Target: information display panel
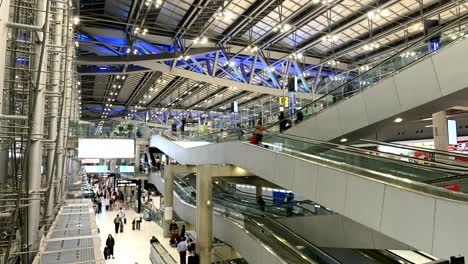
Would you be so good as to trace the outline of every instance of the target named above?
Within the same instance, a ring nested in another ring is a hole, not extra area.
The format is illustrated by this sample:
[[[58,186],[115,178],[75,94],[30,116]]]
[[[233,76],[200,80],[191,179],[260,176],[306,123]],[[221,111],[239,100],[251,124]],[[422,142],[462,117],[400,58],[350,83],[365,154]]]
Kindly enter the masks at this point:
[[[134,139],[88,139],[80,138],[78,144],[78,158],[85,159],[91,159],[100,158],[105,159],[128,158],[135,158],[134,151]]]

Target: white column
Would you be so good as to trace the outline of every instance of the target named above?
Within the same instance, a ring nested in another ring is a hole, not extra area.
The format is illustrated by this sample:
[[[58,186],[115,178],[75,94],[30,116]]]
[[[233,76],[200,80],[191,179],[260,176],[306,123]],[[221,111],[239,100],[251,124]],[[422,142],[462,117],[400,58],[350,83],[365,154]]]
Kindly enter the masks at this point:
[[[48,56],[47,45],[45,45],[44,52],[41,52],[43,43],[47,43],[48,33],[44,34],[38,31],[39,41],[35,46],[35,50],[36,54],[34,58],[32,77],[32,82],[37,85],[35,95],[34,103],[34,108],[30,109],[31,113],[31,137],[29,146],[28,165],[28,192],[31,199],[28,208],[28,238],[29,244],[36,248],[38,240],[38,232],[40,215],[41,199],[40,191],[41,187],[41,169],[43,145],[42,143],[44,122],[46,84],[47,80],[47,60]],[[49,18],[46,16],[47,0],[40,0],[37,2],[36,25],[41,26],[48,25]],[[48,32],[48,26],[45,31]]]
[[[200,257],[200,264],[211,264],[211,254],[213,234],[212,211],[213,204],[212,199],[212,188],[213,166],[209,165],[199,165],[197,168],[196,185],[197,183],[197,219],[196,223],[197,237],[197,251]]]
[[[140,146],[137,140],[135,140],[135,156],[134,160],[135,164],[135,174],[139,174],[140,172],[139,167],[140,169]]]
[[[447,116],[446,111],[443,111],[432,114],[434,144],[434,149],[439,150],[448,151],[448,131]]]
[[[163,236],[166,238],[170,237],[170,234],[169,227],[171,223],[173,216],[173,191],[174,169],[174,165],[167,165],[164,169],[164,210],[163,232]]]
[[[64,82],[65,96],[63,106],[63,131],[62,129],[58,132],[63,134],[60,135],[62,142],[61,142],[63,146],[62,151],[59,155],[58,160],[61,159],[61,163],[59,163],[61,174],[57,174],[57,179],[60,183],[60,191],[59,202],[62,203],[65,198],[66,185],[68,172],[67,151],[67,147],[68,127],[70,114],[71,102],[71,94],[73,87],[73,68],[74,50],[73,45],[71,39],[73,35],[70,20],[71,19],[69,10],[68,9],[66,17],[67,21],[67,26],[64,26],[64,34],[63,43],[66,43],[67,47],[67,52],[66,57],[64,61],[66,74],[65,75]]]

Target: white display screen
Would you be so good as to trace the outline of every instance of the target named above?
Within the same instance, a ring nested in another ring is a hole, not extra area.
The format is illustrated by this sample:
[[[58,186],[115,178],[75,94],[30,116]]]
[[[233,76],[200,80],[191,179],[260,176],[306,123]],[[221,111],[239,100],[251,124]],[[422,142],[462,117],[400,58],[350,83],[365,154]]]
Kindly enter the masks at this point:
[[[78,158],[94,159],[97,158],[107,159],[124,158],[135,158],[134,151],[134,139],[84,139],[80,138],[78,146]]]
[[[107,166],[103,165],[98,165],[94,166],[83,166],[84,171],[87,173],[105,173],[109,172]]]
[[[134,171],[134,166],[120,166],[119,172],[120,171],[122,173],[133,173]]]
[[[457,140],[457,125],[455,120],[448,120],[448,140],[450,145],[455,145],[458,143]]]

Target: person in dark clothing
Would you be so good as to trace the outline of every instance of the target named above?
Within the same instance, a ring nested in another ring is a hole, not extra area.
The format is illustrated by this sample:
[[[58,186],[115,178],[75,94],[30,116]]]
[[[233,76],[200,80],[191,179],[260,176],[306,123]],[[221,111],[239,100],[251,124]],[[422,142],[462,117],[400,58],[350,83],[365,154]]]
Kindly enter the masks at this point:
[[[298,123],[302,121],[303,121],[304,116],[301,110],[298,110],[296,114],[296,123]]]
[[[121,220],[118,214],[115,219],[114,217],[115,232],[116,234],[118,233],[121,222]]]
[[[278,118],[279,122],[280,133],[281,133],[286,129],[287,121],[287,120],[283,111],[281,111]]]
[[[185,225],[182,225],[182,227],[180,233],[180,237],[185,237],[185,231],[186,233]]]
[[[191,238],[189,238],[188,243],[188,249],[186,249],[190,252],[194,253],[196,249],[196,245]]]
[[[259,206],[261,211],[265,211],[265,202],[261,196],[258,196],[257,202]]]
[[[294,194],[291,192],[289,192],[285,200],[286,204],[287,212],[288,216],[292,216],[293,215],[294,203],[295,205]]]
[[[151,245],[153,243],[159,243],[159,240],[154,236],[153,235],[150,241]]]
[[[175,224],[175,220],[172,220],[172,221],[169,227],[169,231],[171,231],[175,229],[178,229],[178,227],[176,223]]]
[[[110,258],[110,251],[108,247],[106,246],[105,246],[103,254],[104,254],[104,257],[106,260]]]
[[[98,198],[97,201],[97,212],[98,214],[102,212],[102,203],[101,198]]]
[[[183,135],[185,128],[187,121],[185,117],[184,117],[181,122],[182,123],[181,126],[180,130]]]
[[[107,239],[106,241],[106,245],[109,251],[109,259],[111,255],[114,260],[114,249],[115,241],[111,234],[109,234]]]
[[[173,134],[176,134],[177,132],[177,124],[174,120],[171,126],[171,127]]]

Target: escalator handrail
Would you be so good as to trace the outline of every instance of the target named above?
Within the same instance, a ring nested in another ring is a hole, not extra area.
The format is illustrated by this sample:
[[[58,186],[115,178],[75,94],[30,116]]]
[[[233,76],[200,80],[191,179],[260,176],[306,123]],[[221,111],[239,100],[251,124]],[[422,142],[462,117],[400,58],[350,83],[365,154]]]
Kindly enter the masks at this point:
[[[353,154],[358,154],[362,156],[368,156],[371,158],[386,159],[393,162],[402,162],[411,167],[421,166],[425,169],[429,169],[426,166],[418,164],[410,163],[395,159],[384,157],[377,155],[370,154],[370,153],[379,154],[391,155],[396,157],[405,158],[409,157],[401,154],[388,153],[383,151],[373,150],[365,150],[360,148],[347,145],[342,145],[335,143],[308,138],[300,136],[281,133],[268,133],[276,136],[305,143],[318,144],[327,145],[335,147],[334,151],[342,152],[347,151]],[[468,167],[449,164],[436,160],[437,161],[421,160],[427,163],[436,165],[429,168],[443,172],[447,172],[459,175],[463,175],[468,174]],[[449,166],[449,168],[446,167]]]
[[[370,159],[376,159],[385,160],[394,163],[404,164],[404,166],[409,167],[418,168],[424,170],[433,170],[442,172],[451,173],[458,175],[464,175],[468,174],[468,168],[454,165],[449,165],[457,169],[443,168],[432,166],[427,166],[419,164],[405,162],[405,161],[395,159],[376,155],[371,154],[366,152],[380,153],[383,154],[390,155],[389,153],[378,151],[369,150],[365,150],[355,147],[349,146],[323,141],[303,137],[292,135],[286,134],[282,134],[270,133],[275,136],[304,143],[312,144],[319,145],[317,144],[327,145],[335,147],[333,150],[338,152],[345,153],[350,153],[354,155],[358,155],[363,156]],[[424,161],[427,163],[435,164],[441,166],[437,164],[442,164],[445,166],[449,166],[446,164],[444,164],[437,161]],[[403,158],[407,158],[407,156],[396,154],[391,154],[391,155]],[[295,152],[299,152],[301,151],[291,150]]]
[[[360,141],[373,144],[386,146],[405,149],[417,151],[427,152],[430,153],[439,154],[451,157],[455,157],[468,159],[468,155],[459,153],[441,150],[431,149],[412,146],[409,146],[397,143],[382,142],[366,139],[360,139]]]
[[[300,201],[295,201],[294,203],[294,207],[297,207],[304,211],[305,211],[312,215],[316,214],[316,213],[300,205],[297,205],[298,202],[302,202]],[[174,177],[174,178],[179,180],[185,184],[190,190],[196,193],[196,189],[181,178],[177,176]],[[245,204],[249,202],[241,203],[237,201],[232,201],[232,203],[235,203],[242,206],[248,207],[253,209],[258,210],[258,207],[256,203],[255,206],[247,205]],[[266,208],[281,208],[281,206],[279,205],[286,205],[289,203],[281,203],[283,204],[277,205],[272,204],[270,205],[265,205]],[[214,188],[220,188],[221,190],[221,187],[213,184]],[[228,193],[224,193],[224,194],[229,196],[233,196],[232,194]],[[181,185],[178,183],[177,183],[177,184]]]
[[[463,193],[459,192],[453,192],[449,190],[428,184],[424,182],[413,180],[407,179],[403,179],[399,177],[383,173],[372,171],[372,170],[354,166],[352,165],[346,165],[351,167],[351,173],[355,174],[358,169],[359,176],[383,182],[387,184],[392,185],[398,188],[405,189],[412,191],[420,192],[430,196],[438,197],[439,199],[443,199],[461,202],[468,203],[468,194]],[[337,165],[343,165],[335,161],[329,161]],[[166,140],[171,140],[164,137],[162,137]],[[344,170],[339,168],[338,168],[340,170]]]

